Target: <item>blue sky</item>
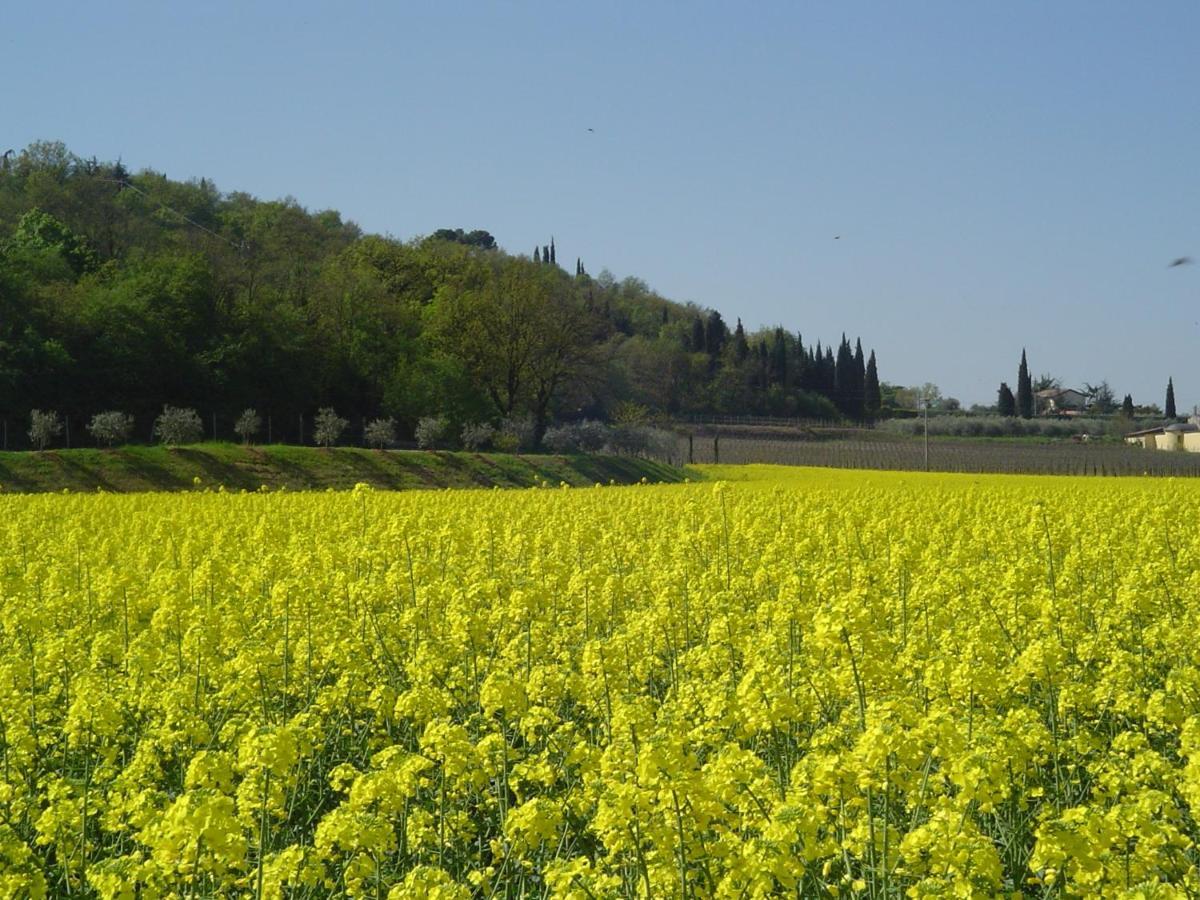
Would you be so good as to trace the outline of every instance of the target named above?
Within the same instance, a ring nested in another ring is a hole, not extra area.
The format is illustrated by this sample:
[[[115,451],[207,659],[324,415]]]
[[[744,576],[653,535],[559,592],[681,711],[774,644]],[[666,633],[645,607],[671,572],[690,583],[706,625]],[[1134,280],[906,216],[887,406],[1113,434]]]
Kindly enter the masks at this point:
[[[1200,256],[1200,4],[1192,2],[624,3],[160,3],[11,4],[0,15],[0,144],[19,148],[37,139],[62,139],[76,153],[214,182],[266,198],[292,195],[309,208],[335,208],[367,229],[405,239],[443,227],[486,228],[511,252],[526,252],[555,236],[561,260],[582,256],[590,272],[640,277],[666,296],[717,308],[750,327],[779,324],[827,342],[845,332],[877,350],[883,379],[904,385],[932,381],[965,402],[992,402],[1001,379],[1014,385],[1022,345],[1035,373],[1050,371],[1072,386],[1107,379],[1118,393],[1162,404],[1167,377],[1173,375],[1180,409],[1200,402],[1200,265],[1166,268],[1176,256]]]

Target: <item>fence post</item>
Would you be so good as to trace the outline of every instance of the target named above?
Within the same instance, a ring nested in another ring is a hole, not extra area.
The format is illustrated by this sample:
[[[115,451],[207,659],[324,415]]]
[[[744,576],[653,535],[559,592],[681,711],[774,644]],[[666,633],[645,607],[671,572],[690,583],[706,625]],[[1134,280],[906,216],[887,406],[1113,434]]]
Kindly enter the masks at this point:
[[[302,446],[304,442],[303,437],[303,414],[301,413],[299,417],[299,433],[298,444]]]
[[[693,434],[689,432],[688,437],[688,464],[694,464],[694,453]],[[7,438],[5,438],[6,443],[5,445],[7,448]],[[8,433],[5,430],[5,435]],[[6,422],[5,427],[6,429]]]
[[[714,454],[714,464],[719,464],[719,434],[714,434],[713,452]]]

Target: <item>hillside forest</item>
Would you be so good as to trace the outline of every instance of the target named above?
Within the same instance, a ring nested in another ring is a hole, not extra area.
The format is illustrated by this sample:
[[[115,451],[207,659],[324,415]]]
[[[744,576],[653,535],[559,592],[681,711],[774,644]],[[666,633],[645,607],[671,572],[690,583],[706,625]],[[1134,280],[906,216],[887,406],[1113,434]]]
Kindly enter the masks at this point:
[[[874,353],[865,354],[860,340],[831,343],[779,327],[749,332],[719,312],[662,297],[639,279],[589,274],[585,260],[560,261],[552,239],[527,256],[507,252],[484,230],[441,229],[408,242],[365,232],[333,210],[310,212],[293,199],[266,201],[238,191],[225,193],[207,179],[173,180],[162,173],[74,156],[62,143],[42,142],[0,161],[0,416],[15,424],[26,422],[31,409],[51,409],[80,421],[103,410],[122,410],[147,426],[165,404],[196,408],[209,421],[229,422],[248,406],[275,418],[277,439],[296,439],[286,425],[325,406],[353,419],[391,416],[408,435],[423,416],[441,416],[453,423],[530,419],[539,435],[552,421],[639,415],[681,417],[728,414],[870,419],[879,411],[880,393]]]

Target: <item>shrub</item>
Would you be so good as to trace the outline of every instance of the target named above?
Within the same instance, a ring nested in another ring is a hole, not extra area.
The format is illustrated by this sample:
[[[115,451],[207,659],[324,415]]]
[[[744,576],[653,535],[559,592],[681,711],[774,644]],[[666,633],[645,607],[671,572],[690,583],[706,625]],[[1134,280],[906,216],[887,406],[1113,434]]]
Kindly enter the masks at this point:
[[[63,423],[56,411],[43,411],[35,409],[31,411],[31,426],[28,434],[32,443],[37,450],[44,450],[63,430]]]
[[[612,429],[608,447],[617,454],[661,458],[668,458],[672,456],[677,447],[678,440],[674,434],[660,429],[642,425],[622,425]]]
[[[545,447],[555,453],[574,453],[579,452],[578,444],[574,430],[574,426],[568,424],[547,429],[543,438],[543,443]]]
[[[584,420],[577,423],[568,423],[547,430],[542,442],[555,453],[593,453],[602,450],[610,439],[610,431],[603,423],[592,420]]]
[[[371,421],[364,430],[364,437],[368,446],[377,449],[381,449],[396,445],[396,421],[392,418],[382,418]]]
[[[487,423],[469,423],[463,426],[460,438],[464,449],[471,451],[481,450],[491,443],[495,435],[495,428]]]
[[[422,449],[435,449],[444,444],[449,428],[449,422],[443,417],[423,417],[418,420],[415,431],[415,436],[418,446]]]
[[[536,430],[534,420],[530,417],[518,417],[510,416],[501,420],[499,431],[503,442],[511,451],[532,450],[535,444]]]
[[[1097,435],[1106,433],[1110,427],[1110,420],[1086,417],[1025,419],[1011,416],[989,415],[977,416],[955,415],[930,416],[928,423],[929,434],[937,436],[1026,437],[1061,438],[1087,434]],[[889,420],[880,424],[880,430],[903,435],[923,435],[925,426],[924,418]]]
[[[87,430],[98,443],[110,447],[127,442],[134,425],[133,415],[118,411],[105,411],[94,415],[87,426]]]
[[[234,429],[235,433],[241,438],[244,444],[249,444],[252,438],[261,432],[262,426],[262,420],[258,413],[252,408],[246,408],[235,422]]]
[[[316,443],[327,448],[337,443],[348,424],[347,420],[339,417],[332,407],[325,407],[318,410],[314,420],[314,429],[313,436]]]
[[[649,411],[646,406],[630,401],[622,401],[617,403],[611,414],[612,421],[619,426],[629,426],[645,424],[649,419]]]
[[[178,408],[164,405],[163,411],[156,419],[153,428],[153,434],[165,445],[179,445],[195,443],[203,438],[203,427],[199,414],[192,408]]]
[[[493,449],[502,453],[515,453],[520,449],[518,437],[508,432],[498,431],[494,436],[492,441]]]

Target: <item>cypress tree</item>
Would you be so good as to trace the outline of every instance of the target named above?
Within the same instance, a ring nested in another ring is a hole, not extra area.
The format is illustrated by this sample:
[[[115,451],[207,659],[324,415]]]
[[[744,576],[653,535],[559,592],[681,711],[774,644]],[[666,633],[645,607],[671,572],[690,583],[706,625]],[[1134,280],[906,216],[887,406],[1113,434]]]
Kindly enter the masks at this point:
[[[882,404],[881,390],[878,376],[875,352],[872,350],[866,365],[864,380],[864,414],[866,418],[872,420],[879,414]]]
[[[715,358],[719,355],[723,347],[728,333],[728,329],[718,311],[714,310],[708,315],[705,331],[705,348],[709,355]]]
[[[756,345],[756,363],[755,386],[764,391],[769,386],[769,361],[767,345],[765,339],[759,341]]]
[[[734,355],[736,362],[739,364],[743,363],[749,354],[749,347],[745,335],[743,324],[739,316],[736,326],[733,339]]]
[[[551,264],[556,264],[556,257],[555,242],[552,236],[550,247],[549,259]]]
[[[543,245],[542,252],[542,262],[545,264],[549,264],[551,260],[550,249],[548,245]]]
[[[834,371],[834,401],[840,411],[847,415],[854,415],[853,407],[855,370],[853,353],[844,333],[837,352]]]
[[[1034,400],[1031,379],[1028,368],[1025,349],[1023,348],[1018,374],[1018,385],[1016,399],[1018,414],[1024,418],[1032,418],[1034,414]]]
[[[1164,411],[1166,418],[1173,419],[1177,417],[1175,397],[1173,386],[1173,379],[1169,377],[1165,401]]]
[[[804,346],[801,333],[797,332],[795,337],[794,352],[794,363],[792,367],[794,384],[798,389],[806,390],[809,386],[810,372],[808,362],[807,352]]]
[[[860,338],[856,338],[856,342],[853,361],[854,365],[852,385],[853,393],[851,400],[852,408],[852,414],[861,419],[865,412],[865,367],[864,356]]]
[[[1128,418],[1132,418],[1135,414],[1134,404],[1130,394],[1126,394],[1123,400],[1121,409],[1122,415]]]
[[[1002,382],[999,388],[997,405],[999,414],[1003,416],[1012,417],[1016,416],[1017,412],[1017,406],[1016,399],[1006,382]]]
[[[770,383],[777,384],[782,388],[787,388],[787,336],[782,328],[777,328],[770,344]]]
[[[577,257],[576,270],[576,278],[582,274],[582,270],[580,258]]]
[[[536,263],[541,263],[540,249],[536,245],[533,257],[533,261]]]
[[[824,362],[825,361],[824,352],[820,341],[818,341],[813,352],[811,363],[810,389],[822,394],[826,393]]]

